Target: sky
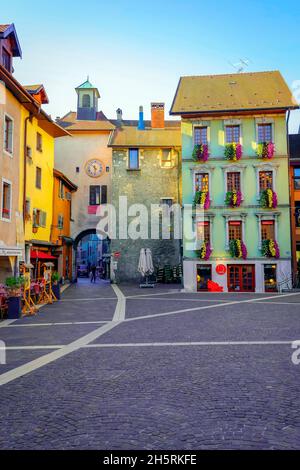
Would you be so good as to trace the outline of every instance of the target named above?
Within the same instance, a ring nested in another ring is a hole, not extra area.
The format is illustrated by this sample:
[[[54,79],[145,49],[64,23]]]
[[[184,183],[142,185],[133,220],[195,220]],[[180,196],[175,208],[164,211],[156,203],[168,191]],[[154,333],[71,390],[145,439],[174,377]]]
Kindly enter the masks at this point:
[[[101,97],[98,107],[110,118],[114,118],[119,107],[123,110],[123,119],[137,119],[139,104],[144,106],[145,118],[150,118],[150,102],[155,101],[165,102],[168,115],[180,76],[236,72],[233,65],[245,58],[250,62],[245,71],[259,71],[280,69],[290,88],[300,87],[300,36],[299,32],[300,16],[300,2],[293,0],[247,0],[241,1],[229,0],[139,0],[86,0],[50,0],[24,2],[20,0],[9,2],[0,0],[0,23],[15,23],[23,54],[22,60],[15,58],[15,77],[23,84],[43,83],[51,102],[43,108],[54,118],[76,109],[76,94],[74,88],[86,80],[87,74],[94,86],[98,87]],[[296,111],[292,115],[290,132],[297,132],[300,121],[300,112]]]

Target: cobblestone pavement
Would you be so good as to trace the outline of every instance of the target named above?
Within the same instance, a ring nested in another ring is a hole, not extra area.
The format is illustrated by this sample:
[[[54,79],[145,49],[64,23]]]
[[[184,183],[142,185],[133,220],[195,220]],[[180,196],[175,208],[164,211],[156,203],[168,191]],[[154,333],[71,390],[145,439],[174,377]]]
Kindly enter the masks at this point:
[[[285,449],[300,449],[300,366],[293,365],[291,341],[300,340],[300,295],[234,294],[194,294],[181,292],[178,286],[158,286],[151,290],[141,290],[133,286],[121,286],[121,291],[105,283],[93,286],[84,280],[64,291],[61,302],[42,308],[37,316],[21,319],[8,325],[0,322],[0,339],[8,345],[6,365],[0,365],[1,382],[0,449]]]

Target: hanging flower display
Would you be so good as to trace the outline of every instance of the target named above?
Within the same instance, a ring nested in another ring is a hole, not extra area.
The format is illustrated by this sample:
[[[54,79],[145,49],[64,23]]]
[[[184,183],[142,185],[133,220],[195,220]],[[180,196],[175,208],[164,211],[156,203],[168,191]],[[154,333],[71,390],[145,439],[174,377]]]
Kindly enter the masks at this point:
[[[269,188],[261,192],[260,203],[261,207],[266,208],[276,208],[278,203],[277,195],[276,192]]]
[[[209,192],[207,191],[196,191],[194,199],[194,206],[199,205],[205,209],[209,209],[210,205],[210,201]]]
[[[277,240],[268,239],[267,240],[263,240],[262,245],[262,255],[266,257],[280,258],[280,252],[278,244],[276,241]]]
[[[226,144],[225,149],[225,158],[228,160],[236,161],[241,159],[242,155],[242,148],[241,144],[237,143],[229,143],[231,144]]]
[[[200,259],[207,260],[210,258],[212,251],[211,247],[209,242],[206,242],[204,241],[200,249],[199,254]]]
[[[275,146],[273,142],[262,142],[264,143],[259,143],[257,146],[257,152],[256,150],[257,155],[259,158],[268,159],[272,159],[274,155],[275,151]]]
[[[208,160],[209,156],[208,145],[206,144],[198,144],[200,145],[195,145],[193,150],[192,157],[194,161],[200,161],[205,162]]]
[[[230,253],[233,258],[239,258],[246,259],[247,257],[247,249],[244,243],[239,239],[234,239],[230,241],[229,245],[229,249]]]
[[[240,191],[234,190],[232,191],[228,191],[226,194],[226,196],[225,201],[226,205],[233,207],[239,207],[241,203],[242,199],[242,195]]]

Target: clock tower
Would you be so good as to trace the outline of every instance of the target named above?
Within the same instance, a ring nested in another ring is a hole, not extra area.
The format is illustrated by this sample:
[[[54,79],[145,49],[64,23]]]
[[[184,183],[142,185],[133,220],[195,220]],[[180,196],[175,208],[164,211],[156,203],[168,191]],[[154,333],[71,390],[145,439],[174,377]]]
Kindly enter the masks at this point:
[[[98,100],[100,96],[98,89],[91,84],[88,76],[86,81],[77,87],[75,88],[77,95],[77,120],[97,120],[98,104]]]

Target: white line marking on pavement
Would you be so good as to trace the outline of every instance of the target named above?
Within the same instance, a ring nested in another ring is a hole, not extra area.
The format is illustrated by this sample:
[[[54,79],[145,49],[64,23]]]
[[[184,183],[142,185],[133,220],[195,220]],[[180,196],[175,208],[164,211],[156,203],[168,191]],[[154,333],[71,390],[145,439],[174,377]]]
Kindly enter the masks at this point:
[[[86,301],[103,300],[117,300],[116,297],[93,297],[95,298],[89,297],[91,298],[78,298],[62,299],[59,301],[64,302],[71,302],[69,301],[76,302]]]
[[[41,345],[35,346],[35,345],[33,346],[7,346],[4,348],[2,348],[2,349],[9,350],[31,350],[50,349],[60,349],[64,347],[64,345]],[[0,349],[1,351],[1,347],[0,346]]]
[[[115,347],[119,348],[128,347],[153,347],[176,346],[219,346],[252,345],[284,345],[291,344],[295,341],[293,340],[289,341],[224,341],[200,342],[165,342],[143,343],[115,343],[90,344],[82,347],[85,348],[111,348]]]
[[[117,322],[111,322],[106,324],[86,335],[65,346],[58,350],[49,353],[41,357],[0,375],[0,385],[6,384],[14,380],[27,374],[61,358],[79,349],[98,338],[115,327],[120,323]]]
[[[0,323],[0,327],[6,327],[15,322],[17,320],[11,319],[13,320],[5,320],[1,322]]]
[[[225,306],[235,305],[237,304],[239,305],[245,303],[253,303],[257,302],[258,298],[249,299],[238,301],[227,302],[216,304],[196,307],[192,308],[184,309],[168,312],[159,313],[130,318],[125,319],[124,321],[127,322],[139,320],[164,316],[175,315],[175,314],[192,312],[200,310],[210,309]],[[290,294],[286,294],[278,295],[271,297],[263,297],[259,300],[266,300],[273,299],[278,297],[281,298],[290,296],[295,295],[299,295],[299,293],[294,293]]]
[[[181,292],[181,290],[174,290],[172,291],[163,292],[159,293],[139,294],[126,296],[127,299],[134,298],[143,297],[154,296],[165,295],[176,294]]]
[[[124,320],[125,319],[126,307],[126,298],[123,293],[120,289],[115,283],[111,285],[118,299],[115,311],[112,322],[119,322]]]
[[[32,327],[47,326],[61,326],[71,325],[100,324],[105,324],[110,322],[110,320],[105,320],[107,321],[87,321],[79,322],[81,321],[75,322],[67,322],[39,323],[19,324],[14,324],[5,326],[8,328]]]
[[[261,303],[262,304],[271,304],[269,303],[276,305],[286,305],[295,306],[300,305],[300,302],[274,302],[260,301],[255,302],[259,304]]]
[[[171,302],[169,301],[174,301],[189,302],[187,301],[194,302],[229,302],[229,300],[227,301],[224,299],[220,300],[216,299],[196,299],[176,298],[162,298],[158,297],[152,298],[153,297],[148,297],[141,300],[155,300],[161,301],[159,300]],[[141,299],[136,297],[132,298],[128,298],[127,296],[127,299],[132,300],[139,300]]]

